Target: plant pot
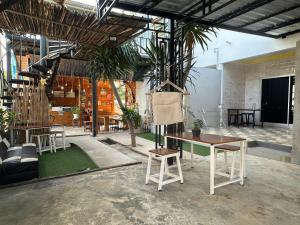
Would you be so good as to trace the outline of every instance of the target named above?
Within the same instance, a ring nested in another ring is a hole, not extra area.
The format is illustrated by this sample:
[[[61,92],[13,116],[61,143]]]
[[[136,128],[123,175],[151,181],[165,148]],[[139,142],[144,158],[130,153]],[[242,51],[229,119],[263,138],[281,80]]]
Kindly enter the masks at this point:
[[[200,129],[192,129],[192,133],[193,137],[200,137],[201,131]]]

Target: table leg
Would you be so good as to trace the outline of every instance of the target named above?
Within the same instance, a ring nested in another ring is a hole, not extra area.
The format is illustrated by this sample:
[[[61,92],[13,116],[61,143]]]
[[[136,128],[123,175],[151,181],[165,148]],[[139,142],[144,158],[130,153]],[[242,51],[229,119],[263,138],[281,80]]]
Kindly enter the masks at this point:
[[[243,172],[244,176],[242,177],[246,178],[247,177],[246,172],[247,164],[246,166],[247,158],[246,160],[248,149],[248,144],[247,140],[243,142],[245,142],[244,160],[244,165],[243,170],[244,168]]]
[[[104,117],[104,129],[105,131],[109,131],[109,117]]]
[[[255,126],[255,111],[253,111],[253,129]]]
[[[215,169],[215,147],[216,146],[212,145],[210,147],[210,194],[213,195],[214,193],[214,185]]]
[[[244,170],[245,164],[244,166],[245,162],[245,155],[246,141],[241,141],[240,146],[240,152],[241,150],[240,155],[240,184],[243,185],[244,181]]]
[[[26,132],[26,143],[29,143],[29,129],[26,129],[25,134]]]
[[[165,136],[164,139],[164,145],[167,149],[167,136]]]
[[[63,126],[63,132],[62,136],[63,142],[63,147],[65,151],[66,149],[66,139],[65,126]]]
[[[191,153],[190,151],[191,155],[191,168],[195,167],[193,165],[194,151],[194,145],[195,144],[191,143]]]

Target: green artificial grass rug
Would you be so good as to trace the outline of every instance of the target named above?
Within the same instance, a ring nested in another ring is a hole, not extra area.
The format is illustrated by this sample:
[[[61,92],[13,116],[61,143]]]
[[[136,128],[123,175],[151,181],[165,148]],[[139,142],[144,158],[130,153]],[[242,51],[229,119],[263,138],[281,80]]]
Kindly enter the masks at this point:
[[[194,143],[194,154],[200,155],[202,156],[206,156],[210,155],[210,149],[207,147],[199,145],[195,145]],[[142,134],[137,134],[137,136],[151,141],[155,141],[155,134],[151,133],[140,133]],[[183,145],[183,150],[190,152],[191,144],[187,142],[184,142]],[[161,136],[162,143],[164,142],[164,138],[162,137]]]
[[[39,158],[39,177],[41,178],[66,175],[73,173],[79,172],[88,168],[93,169],[99,168],[89,157],[82,149],[75,145],[71,145],[73,146],[66,148],[66,150],[61,149],[57,149],[57,153],[44,152]]]

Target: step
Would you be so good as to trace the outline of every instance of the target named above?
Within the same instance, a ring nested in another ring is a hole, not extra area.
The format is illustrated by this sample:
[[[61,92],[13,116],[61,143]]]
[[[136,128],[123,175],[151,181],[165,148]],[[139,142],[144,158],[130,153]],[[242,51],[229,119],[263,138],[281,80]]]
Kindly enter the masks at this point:
[[[11,102],[6,102],[2,104],[4,105],[2,106],[5,106],[9,108],[11,107],[13,103]]]
[[[1,99],[6,100],[12,100],[14,98],[11,96],[2,96]]]
[[[25,80],[13,79],[9,81],[9,83],[14,84],[19,84],[28,85],[34,83],[31,81]],[[37,83],[39,82],[34,82],[35,85],[39,84]]]
[[[45,74],[47,74],[49,70],[49,69],[39,64],[33,64],[32,67],[33,68]]]
[[[23,71],[19,73],[19,76],[27,77],[37,79],[41,79],[39,78],[44,77],[39,74],[25,71]]]

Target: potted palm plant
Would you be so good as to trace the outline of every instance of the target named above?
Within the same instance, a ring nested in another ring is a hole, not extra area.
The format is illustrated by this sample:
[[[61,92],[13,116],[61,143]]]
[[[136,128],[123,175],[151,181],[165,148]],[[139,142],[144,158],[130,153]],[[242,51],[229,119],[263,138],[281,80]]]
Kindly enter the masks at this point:
[[[192,133],[193,137],[199,137],[201,133],[201,127],[202,129],[204,124],[202,120],[198,119],[196,119],[193,124],[194,126],[192,130]]]
[[[126,43],[126,44],[116,47],[102,46],[95,49],[91,55],[91,71],[95,74],[97,79],[101,80],[108,81],[112,89],[113,94],[119,105],[121,109],[123,114],[127,115],[127,109],[124,105],[119,94],[116,86],[114,82],[115,80],[119,80],[126,81],[131,80],[132,74],[137,64],[141,59],[137,46],[133,43]],[[134,129],[135,123],[132,117],[126,117],[125,115],[127,124],[128,125],[131,137],[131,144],[134,148],[136,146],[136,142],[135,133]]]
[[[73,115],[73,119],[79,119],[80,111],[80,107],[79,106],[75,106],[71,108],[71,109]]]

